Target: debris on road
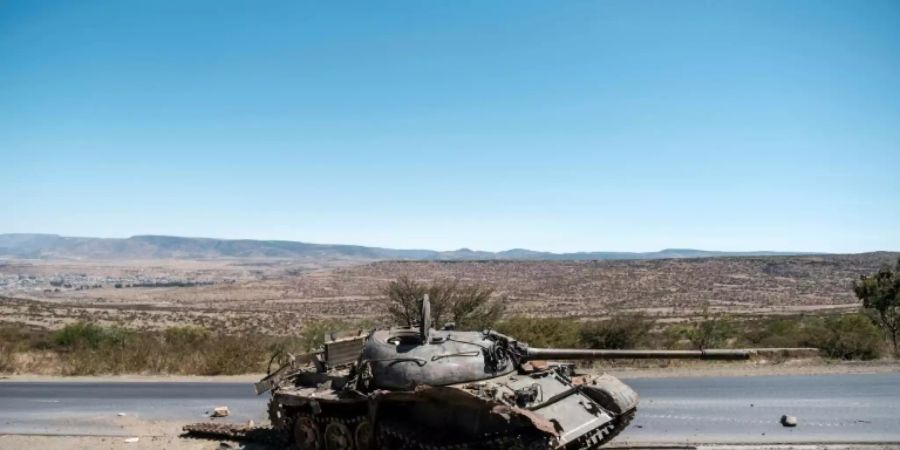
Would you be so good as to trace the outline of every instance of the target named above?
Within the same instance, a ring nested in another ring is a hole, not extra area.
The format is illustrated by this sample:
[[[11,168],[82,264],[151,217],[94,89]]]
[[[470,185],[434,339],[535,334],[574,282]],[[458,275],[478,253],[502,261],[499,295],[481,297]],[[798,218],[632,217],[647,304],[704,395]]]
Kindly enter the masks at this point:
[[[123,417],[126,416],[126,413],[122,412],[121,412],[117,413],[118,418],[119,417]]]
[[[783,415],[780,420],[780,423],[785,427],[795,427],[797,424],[797,418],[794,416],[787,415]]]
[[[211,413],[211,417],[224,417],[229,416],[230,412],[227,406],[218,406],[220,407],[215,407],[212,414]]]
[[[139,442],[139,438],[137,437],[130,437],[132,438],[128,438],[124,439],[124,443],[135,443]]]

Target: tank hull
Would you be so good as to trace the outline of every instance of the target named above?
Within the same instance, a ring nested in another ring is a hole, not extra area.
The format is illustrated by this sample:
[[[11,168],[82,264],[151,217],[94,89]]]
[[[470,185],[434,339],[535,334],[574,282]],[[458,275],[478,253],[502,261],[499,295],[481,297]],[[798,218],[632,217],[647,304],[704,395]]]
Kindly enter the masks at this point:
[[[420,386],[411,390],[383,390],[364,395],[348,395],[348,391],[301,385],[274,390],[270,410],[271,422],[291,437],[296,449],[348,449],[365,450],[374,448],[435,449],[504,449],[516,447],[538,449],[586,449],[599,447],[620,432],[633,416],[638,400],[635,392],[610,375],[573,375],[567,366],[554,365],[526,373],[513,373],[475,382],[444,386]]]

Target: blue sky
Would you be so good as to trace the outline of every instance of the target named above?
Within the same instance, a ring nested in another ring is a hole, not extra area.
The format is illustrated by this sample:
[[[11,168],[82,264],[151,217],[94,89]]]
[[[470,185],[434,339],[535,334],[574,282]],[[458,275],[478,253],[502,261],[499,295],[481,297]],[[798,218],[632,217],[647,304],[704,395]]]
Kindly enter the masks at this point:
[[[115,237],[143,234],[279,239],[437,249],[643,250],[682,247],[728,250],[789,250],[853,252],[900,247],[900,1],[757,1],[649,1],[255,2],[235,1],[12,1],[0,5],[0,232],[48,232],[69,235]]]

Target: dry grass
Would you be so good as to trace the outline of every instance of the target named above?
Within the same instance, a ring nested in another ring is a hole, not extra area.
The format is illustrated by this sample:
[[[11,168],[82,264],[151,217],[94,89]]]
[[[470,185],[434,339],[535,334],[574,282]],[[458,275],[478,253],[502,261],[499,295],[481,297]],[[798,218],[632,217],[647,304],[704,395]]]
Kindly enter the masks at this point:
[[[287,337],[255,334],[224,334],[193,326],[172,327],[162,331],[139,331],[118,326],[104,326],[89,322],[73,322],[55,331],[0,325],[0,373],[21,373],[57,375],[158,374],[197,375],[229,375],[264,372],[273,356],[286,352],[304,352],[320,346],[325,332],[348,328],[365,329],[371,324],[327,321],[309,323],[300,334]],[[499,322],[497,330],[538,347],[663,348],[673,349],[698,348],[703,343],[718,347],[778,346],[793,347],[820,347],[826,356],[842,359],[871,359],[879,356],[887,344],[866,316],[854,315],[736,319],[727,317],[684,323],[658,322],[641,315],[618,315],[604,321],[516,317]],[[704,335],[709,330],[715,330],[715,336]]]
[[[0,373],[36,373],[59,375],[153,374],[204,375],[227,375],[265,372],[271,357],[281,352],[302,352],[321,344],[321,326],[310,327],[310,332],[291,338],[256,335],[219,335],[198,327],[174,327],[161,332],[142,332],[114,326],[103,326],[86,322],[75,322],[55,331],[39,331],[29,334],[24,334],[9,326],[0,328],[0,348],[4,349]],[[36,371],[34,366],[39,359],[44,367]]]

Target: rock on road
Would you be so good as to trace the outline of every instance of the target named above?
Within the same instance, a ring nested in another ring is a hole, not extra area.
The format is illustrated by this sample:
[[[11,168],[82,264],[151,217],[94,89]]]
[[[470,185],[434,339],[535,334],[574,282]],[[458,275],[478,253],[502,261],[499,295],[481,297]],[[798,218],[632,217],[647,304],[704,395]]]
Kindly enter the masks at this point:
[[[871,443],[900,442],[900,373],[874,374],[791,376],[652,378],[625,379],[642,396],[636,420],[615,442],[619,444],[796,443]],[[42,382],[0,381],[0,434],[88,435],[129,436],[121,420],[180,422],[204,421],[215,406],[227,405],[231,412],[228,421],[265,421],[266,395],[255,397],[251,383],[215,382]],[[796,428],[783,428],[778,421],[783,414],[798,416],[799,424]]]

